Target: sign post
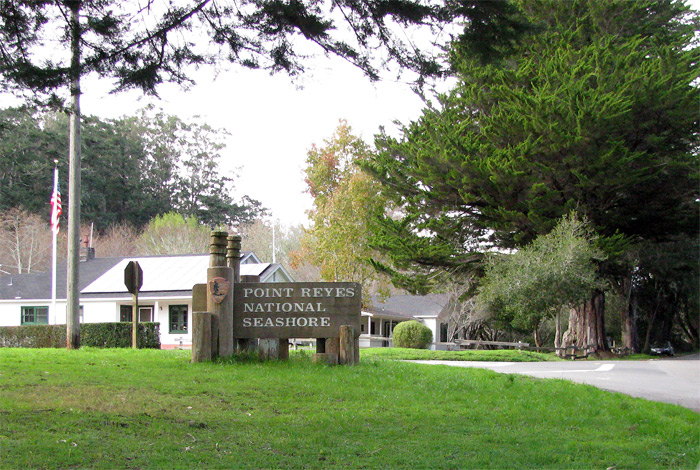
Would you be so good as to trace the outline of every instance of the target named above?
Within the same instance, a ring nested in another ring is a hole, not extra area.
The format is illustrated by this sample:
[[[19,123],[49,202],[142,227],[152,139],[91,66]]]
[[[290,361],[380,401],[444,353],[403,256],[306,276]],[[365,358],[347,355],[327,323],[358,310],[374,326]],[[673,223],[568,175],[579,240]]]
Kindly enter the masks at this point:
[[[134,304],[132,314],[132,348],[138,348],[138,317],[139,313],[138,308],[138,294],[143,282],[143,272],[137,261],[130,261],[127,265],[124,272],[124,281],[128,291],[133,294],[133,302]]]

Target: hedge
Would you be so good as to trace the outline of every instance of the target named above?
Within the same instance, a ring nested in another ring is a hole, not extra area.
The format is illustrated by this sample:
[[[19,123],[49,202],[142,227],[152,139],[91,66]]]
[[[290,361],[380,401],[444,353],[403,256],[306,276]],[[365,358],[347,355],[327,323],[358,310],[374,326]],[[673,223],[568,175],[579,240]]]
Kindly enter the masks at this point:
[[[26,325],[24,326],[0,327],[0,347],[57,348],[62,348],[66,346],[66,325]],[[117,323],[85,323],[80,325],[80,342],[82,346],[106,348],[127,348],[131,347],[132,324],[127,322]],[[139,324],[139,347],[160,349],[159,328],[159,322],[145,322]]]

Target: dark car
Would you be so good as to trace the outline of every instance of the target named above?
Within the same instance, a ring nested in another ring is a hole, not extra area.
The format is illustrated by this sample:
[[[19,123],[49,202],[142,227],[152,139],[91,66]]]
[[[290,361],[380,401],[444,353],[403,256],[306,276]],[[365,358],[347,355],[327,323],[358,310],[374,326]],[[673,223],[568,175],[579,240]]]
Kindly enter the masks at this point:
[[[667,341],[664,346],[654,347],[651,348],[651,352],[652,354],[673,356],[675,353],[674,349],[670,342]]]

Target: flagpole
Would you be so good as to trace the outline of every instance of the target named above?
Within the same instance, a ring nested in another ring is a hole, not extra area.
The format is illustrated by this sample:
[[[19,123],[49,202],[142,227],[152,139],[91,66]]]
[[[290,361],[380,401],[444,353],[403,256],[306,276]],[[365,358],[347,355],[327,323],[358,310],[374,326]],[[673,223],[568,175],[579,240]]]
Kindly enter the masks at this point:
[[[54,324],[57,323],[56,300],[56,285],[57,245],[58,221],[55,222],[56,228],[53,227],[53,219],[52,221],[52,265],[51,298],[51,308]],[[52,199],[55,198],[58,193],[58,170],[57,166],[58,160],[54,160],[55,165],[54,172],[54,186]],[[52,220],[54,217],[55,208],[52,212]]]

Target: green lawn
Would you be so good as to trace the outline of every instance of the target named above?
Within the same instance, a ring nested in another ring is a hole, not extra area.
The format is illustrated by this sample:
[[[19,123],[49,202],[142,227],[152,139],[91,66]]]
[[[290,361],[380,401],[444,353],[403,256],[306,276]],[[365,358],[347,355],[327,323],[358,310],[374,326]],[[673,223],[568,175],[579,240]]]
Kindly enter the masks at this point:
[[[466,361],[528,362],[555,361],[561,360],[553,354],[549,354],[517,350],[477,350],[445,351],[421,349],[398,348],[393,347],[391,348],[379,348],[361,349],[361,358],[377,358],[397,360],[443,360]]]
[[[185,469],[216,468],[394,469],[481,469],[604,469],[614,466],[618,469],[696,468],[699,459],[700,415],[680,407],[647,401],[558,380],[548,381],[481,370],[430,366],[366,358],[357,367],[331,367],[313,364],[303,354],[286,363],[241,361],[190,364],[188,351],[122,350],[0,349],[0,468],[15,469],[42,468],[148,468]]]

